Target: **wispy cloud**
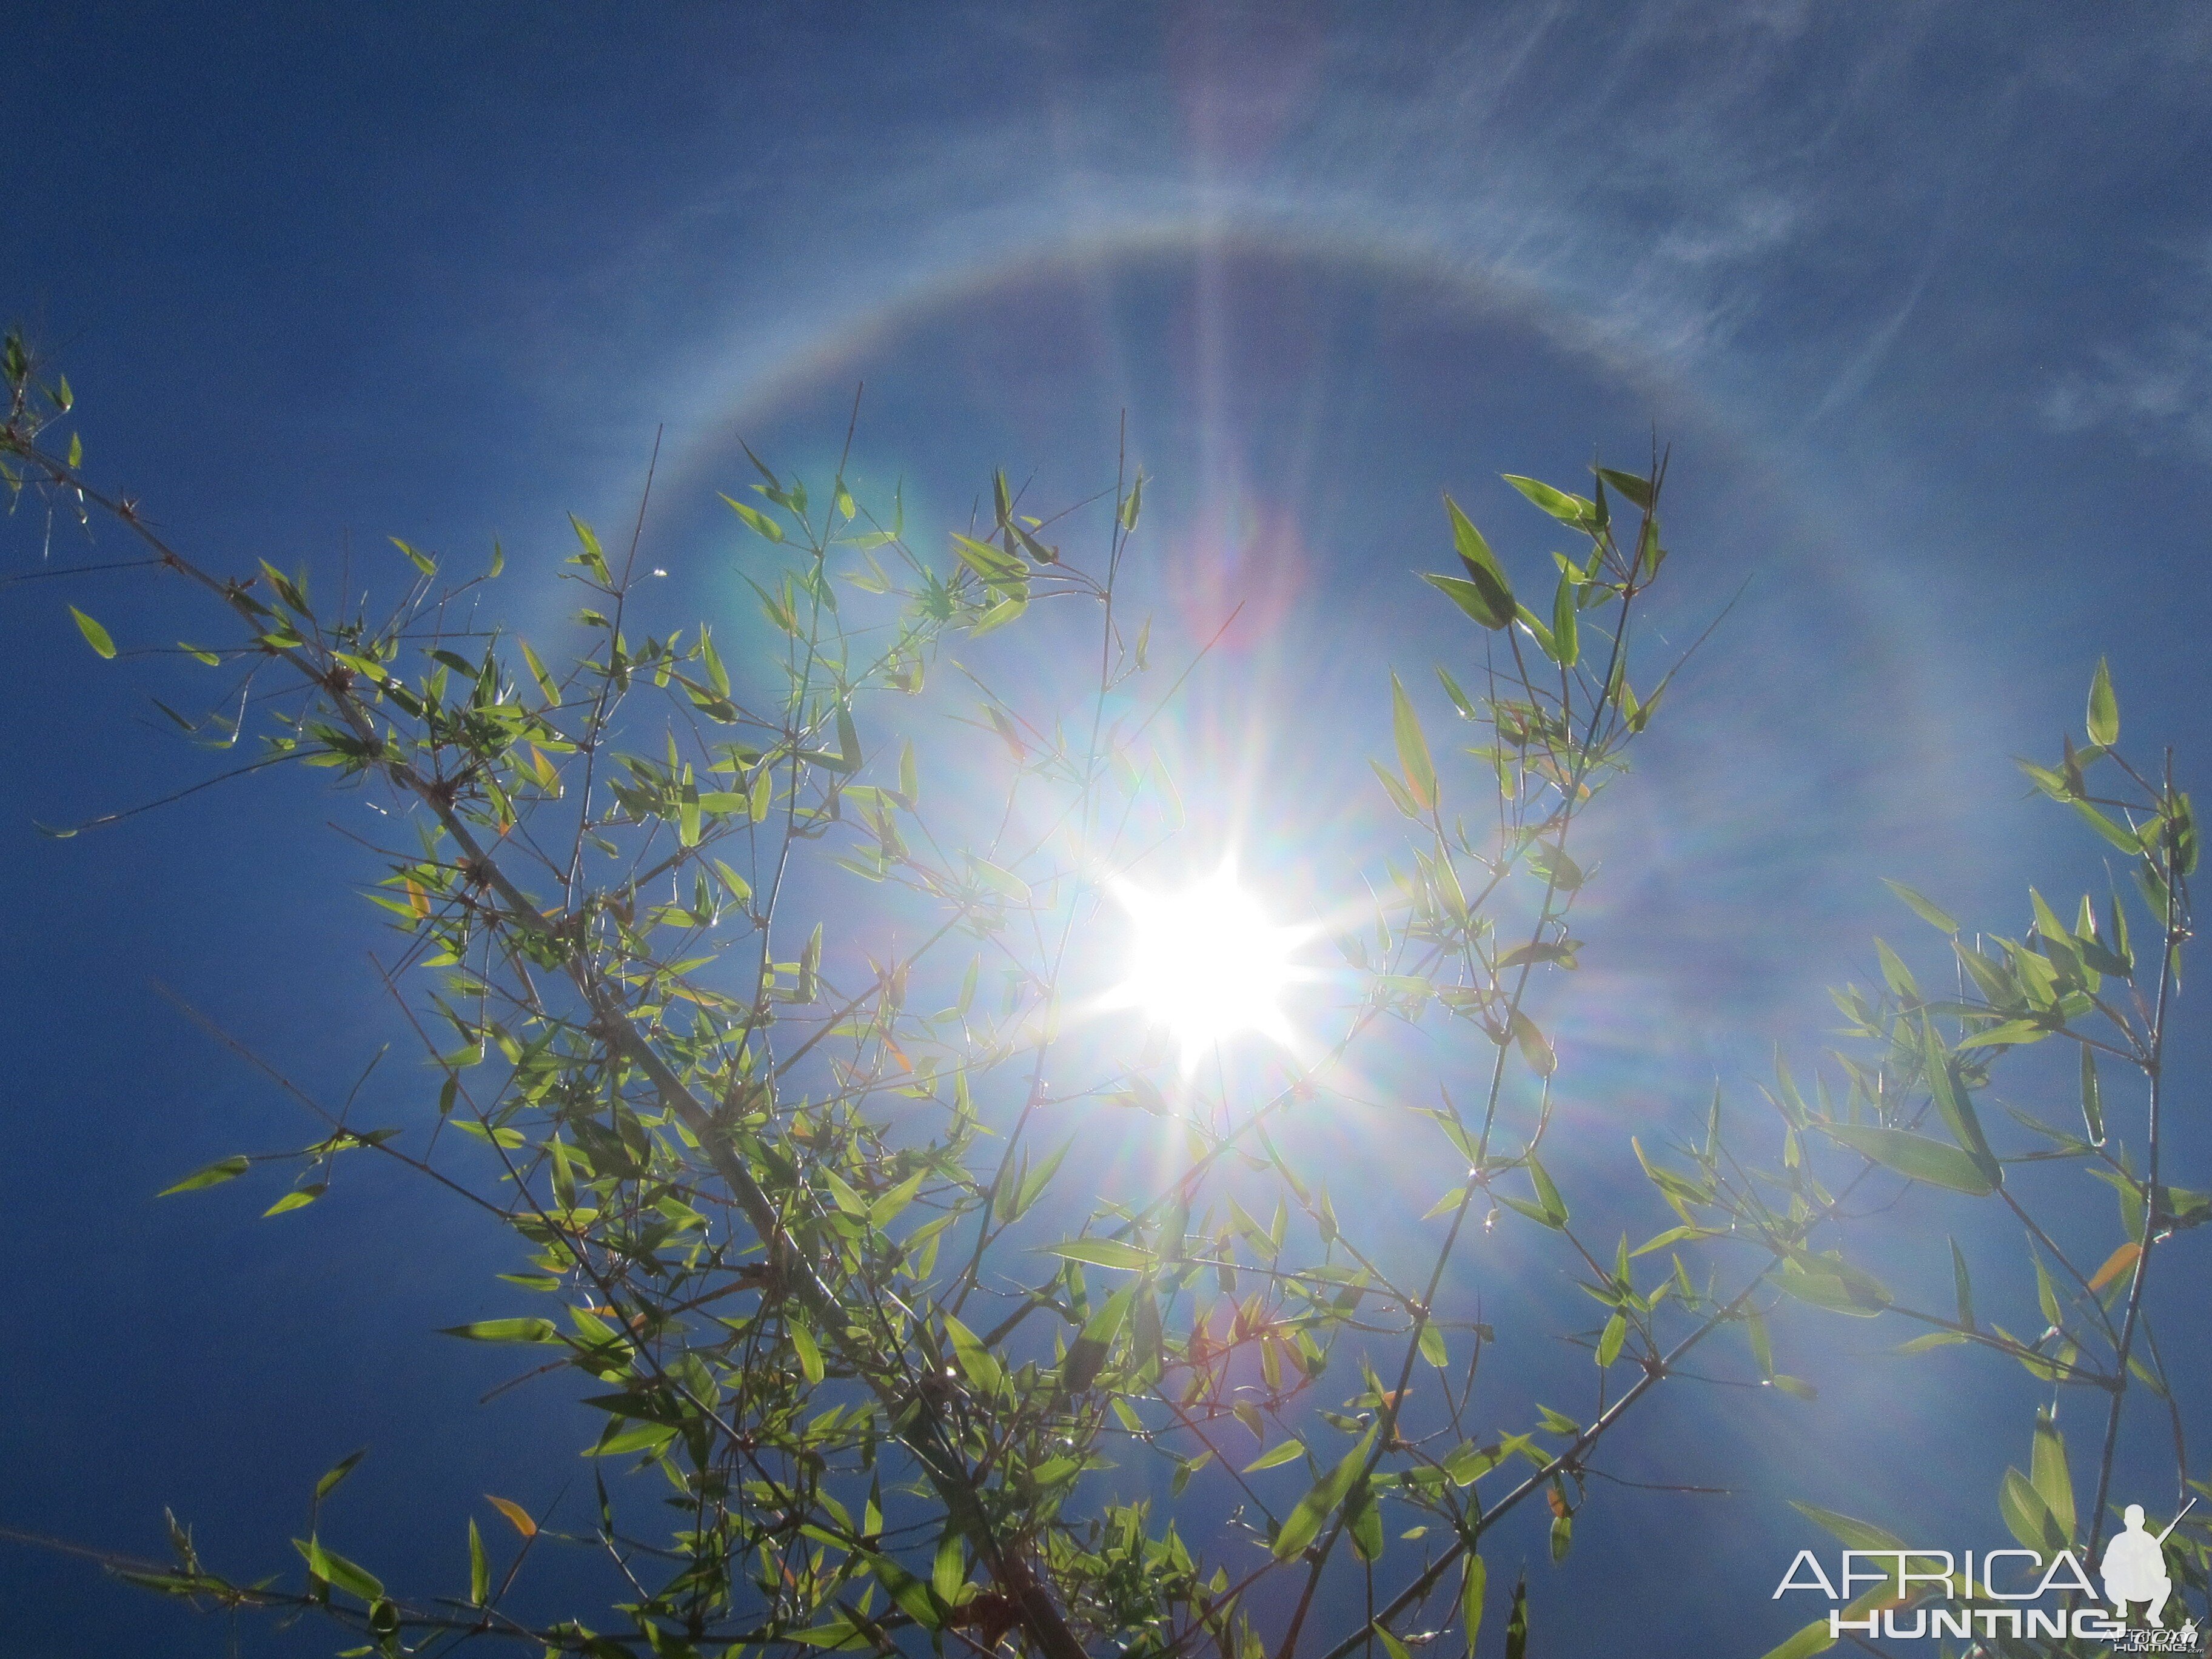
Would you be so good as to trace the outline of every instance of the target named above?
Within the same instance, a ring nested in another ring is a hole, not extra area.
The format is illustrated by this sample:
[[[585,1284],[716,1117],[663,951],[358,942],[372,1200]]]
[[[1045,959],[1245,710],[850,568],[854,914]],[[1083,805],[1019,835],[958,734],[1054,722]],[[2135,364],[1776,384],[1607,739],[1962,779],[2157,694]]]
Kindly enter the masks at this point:
[[[2212,237],[2192,249],[2166,252],[2172,263],[2167,279],[2154,284],[2159,294],[2149,320],[2135,333],[2096,345],[2087,362],[2069,368],[2050,381],[2039,410],[2048,426],[2063,432],[2113,427],[2154,451],[2184,448],[2212,456]]]

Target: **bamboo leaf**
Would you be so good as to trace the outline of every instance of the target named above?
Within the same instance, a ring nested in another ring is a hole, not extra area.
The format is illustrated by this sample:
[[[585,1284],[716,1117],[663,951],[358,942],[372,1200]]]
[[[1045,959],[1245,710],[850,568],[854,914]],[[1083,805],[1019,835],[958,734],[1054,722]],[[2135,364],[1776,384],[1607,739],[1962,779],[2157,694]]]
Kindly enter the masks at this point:
[[[1306,1449],[1303,1443],[1292,1437],[1263,1454],[1243,1468],[1243,1473],[1249,1474],[1277,1467],[1304,1455]]]
[[[479,1529],[474,1518],[471,1517],[468,1523],[469,1550],[471,1571],[471,1602],[481,1607],[489,1602],[490,1584],[489,1566]]]
[[[442,1328],[440,1333],[473,1340],[495,1343],[550,1344],[561,1340],[550,1321],[538,1316],[480,1321],[453,1328]]]
[[[987,1395],[997,1393],[1005,1377],[1000,1364],[971,1331],[958,1320],[946,1314],[942,1322],[954,1348],[956,1358],[972,1385]]]
[[[1456,579],[1431,578],[1481,625],[1494,631],[1510,626],[1517,611],[1509,580],[1484,538],[1448,494],[1444,500],[1452,528],[1455,549],[1467,575],[1465,595],[1448,585]]]
[[[2119,711],[2106,660],[2100,657],[2094,676],[2087,704],[2086,726],[2091,743],[2108,748],[2117,743],[2119,731]]]
[[[1417,714],[1395,672],[1391,673],[1394,737],[1403,776],[1417,805],[1425,812],[1434,810],[1437,801],[1437,782],[1431,752]]]
[[[1330,1515],[1341,1504],[1360,1473],[1380,1425],[1379,1418],[1351,1451],[1312,1487],[1285,1520],[1273,1548],[1276,1559],[1286,1561],[1296,1558],[1311,1543]]]
[[[1043,1247],[1045,1252],[1072,1261],[1113,1268],[1143,1268],[1153,1266],[1156,1259],[1151,1252],[1123,1242],[1101,1238],[1077,1238],[1065,1240]]]
[[[2063,1438],[2048,1411],[2038,1411],[2031,1465],[2031,1482],[2043,1502],[2063,1538],[2070,1542],[2076,1523],[2076,1510]]]
[[[2089,1288],[2094,1292],[2101,1291],[2131,1272],[2142,1254],[2140,1243],[2130,1241],[2118,1247],[2088,1280]]]
[[[219,1160],[190,1174],[161,1192],[157,1196],[166,1196],[179,1193],[198,1190],[229,1181],[247,1172],[251,1162],[245,1155],[236,1155]]]
[[[314,1489],[314,1498],[319,1503],[328,1497],[362,1461],[367,1452],[365,1446],[342,1459],[319,1479]]]
[[[749,527],[771,543],[781,543],[784,538],[781,526],[773,519],[749,505],[724,493],[720,497]]]
[[[1908,1178],[1979,1196],[1988,1194],[1994,1188],[1972,1156],[1950,1145],[1907,1131],[1871,1125],[1825,1124],[1818,1126],[1832,1138]]]
[[[1960,931],[1959,923],[1947,913],[1911,888],[1901,883],[1884,878],[1883,884],[1923,920],[1946,934],[1955,935]]]
[[[96,620],[73,605],[69,608],[82,636],[96,654],[104,659],[112,659],[116,654],[116,648],[106,629]]]

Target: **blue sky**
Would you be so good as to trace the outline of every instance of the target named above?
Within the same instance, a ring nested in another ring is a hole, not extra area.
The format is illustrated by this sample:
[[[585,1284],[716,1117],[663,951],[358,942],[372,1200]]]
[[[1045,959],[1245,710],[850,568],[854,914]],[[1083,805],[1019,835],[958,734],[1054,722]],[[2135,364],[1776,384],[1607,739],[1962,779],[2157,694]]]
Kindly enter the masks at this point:
[[[505,538],[523,621],[547,618],[563,513],[625,521],[665,427],[650,547],[679,609],[719,604],[713,492],[739,476],[734,438],[801,467],[834,449],[862,380],[861,469],[952,514],[996,464],[1068,495],[1109,476],[1117,416],[1160,485],[1166,626],[1202,634],[1227,597],[1254,601],[1254,632],[1196,690],[1188,757],[1285,824],[1346,775],[1312,740],[1381,747],[1389,682],[1453,648],[1407,576],[1441,555],[1436,491],[1449,488],[1522,558],[1544,550],[1500,471],[1571,478],[1591,454],[1635,465],[1656,428],[1675,446],[1678,637],[1744,591],[1601,834],[1616,885],[1590,957],[1600,1012],[1565,1034],[1620,1103],[1748,1085],[1773,1042],[1817,1044],[1829,981],[1869,975],[1868,933],[1911,932],[1875,878],[1893,874],[2008,927],[2028,878],[2063,889],[2095,859],[2021,790],[2009,756],[2052,750],[2108,654],[2135,742],[2203,764],[2212,438],[2212,21],[2201,8],[1772,3],[1441,7],[192,6],[18,2],[0,70],[0,307],[53,351],[77,388],[89,461],[212,562],[363,556],[392,534],[462,554]],[[155,1206],[146,1195],[185,1168],[292,1132],[285,1105],[150,988],[161,981],[321,1088],[340,1091],[388,1034],[363,958],[378,933],[339,884],[363,868],[324,823],[357,810],[289,778],[257,778],[100,836],[52,842],[33,832],[188,782],[204,762],[144,724],[143,681],[91,662],[49,582],[0,599],[0,643],[21,686],[0,791],[12,1085],[0,1101],[17,1340],[0,1352],[0,1523],[151,1550],[164,1502],[272,1570],[305,1481],[364,1441],[357,1526],[390,1534],[504,1482],[557,1487],[578,1432],[558,1404],[473,1406],[503,1372],[423,1334],[478,1312],[478,1285],[434,1283],[427,1265],[491,1245],[426,1194],[376,1180],[280,1224],[222,1196]],[[1791,1494],[1986,1527],[1995,1475],[2026,1453],[2024,1395],[1998,1418],[1961,1405],[1968,1372],[1868,1368],[1838,1353],[1825,1416],[1748,1413],[1733,1448],[1698,1449],[1719,1408],[1684,1407],[1653,1474],[1758,1486],[1671,1536],[1634,1497],[1581,1546],[1607,1561],[1585,1639],[1644,1631],[1655,1605],[1680,1634],[1722,1615],[1681,1585],[1696,1563],[1729,1562],[1762,1598]],[[0,1553],[0,1608],[24,1654],[222,1651],[227,1635],[40,1555]],[[163,594],[95,578],[69,593],[129,640],[171,625]],[[21,515],[0,533],[0,574],[35,568],[44,526]],[[248,1630],[247,1652],[316,1651],[314,1639]],[[1816,1443],[1785,1483],[1762,1451]],[[1928,1490],[1928,1459],[1957,1459],[1959,1481]]]

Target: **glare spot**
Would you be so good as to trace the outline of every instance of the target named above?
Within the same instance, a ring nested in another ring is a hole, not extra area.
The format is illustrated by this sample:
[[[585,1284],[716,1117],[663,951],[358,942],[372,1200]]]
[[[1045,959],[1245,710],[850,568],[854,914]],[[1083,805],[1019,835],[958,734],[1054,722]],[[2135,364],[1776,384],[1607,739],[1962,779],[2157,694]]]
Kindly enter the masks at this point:
[[[1187,1066],[1206,1050],[1233,1036],[1253,1030],[1287,1044],[1291,1038],[1279,1000],[1288,986],[1302,976],[1292,955],[1311,930],[1273,925],[1254,897],[1238,884],[1233,866],[1225,866],[1212,876],[1173,893],[1155,893],[1124,882],[1113,890],[1131,919],[1131,942],[1125,979],[1108,998],[1110,1006],[1134,1006],[1178,1039]]]

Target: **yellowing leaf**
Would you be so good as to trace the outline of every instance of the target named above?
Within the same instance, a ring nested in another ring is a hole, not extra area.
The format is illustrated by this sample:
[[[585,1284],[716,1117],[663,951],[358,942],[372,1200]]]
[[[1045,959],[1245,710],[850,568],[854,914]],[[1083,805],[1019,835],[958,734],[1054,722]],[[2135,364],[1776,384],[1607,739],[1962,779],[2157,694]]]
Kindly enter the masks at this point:
[[[2142,1253],[2140,1243],[2130,1241],[2117,1248],[2089,1280],[2091,1291],[2100,1291],[2131,1271]]]
[[[525,1539],[534,1538],[538,1529],[538,1525],[526,1510],[512,1501],[487,1493],[486,1499],[501,1513]]]

